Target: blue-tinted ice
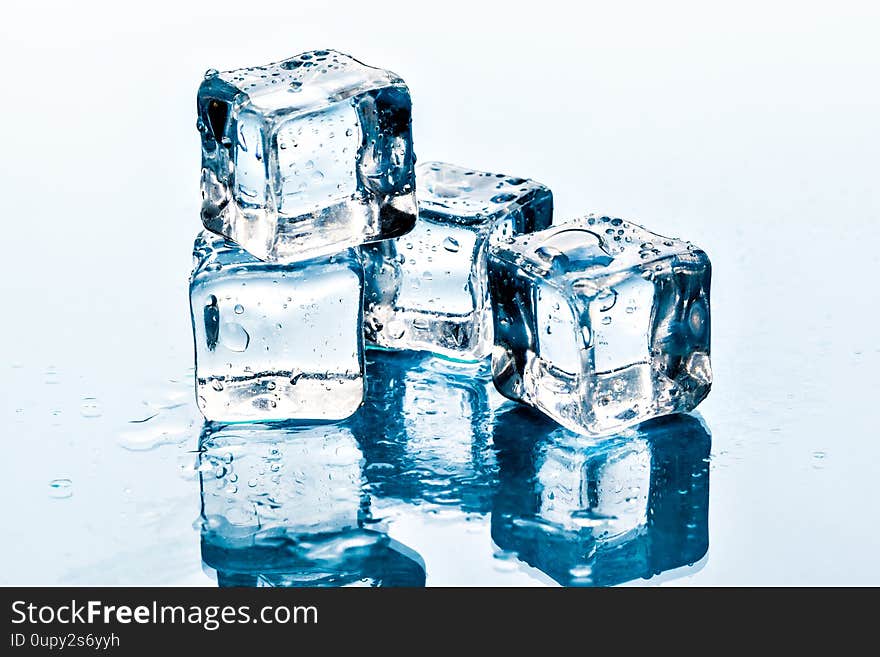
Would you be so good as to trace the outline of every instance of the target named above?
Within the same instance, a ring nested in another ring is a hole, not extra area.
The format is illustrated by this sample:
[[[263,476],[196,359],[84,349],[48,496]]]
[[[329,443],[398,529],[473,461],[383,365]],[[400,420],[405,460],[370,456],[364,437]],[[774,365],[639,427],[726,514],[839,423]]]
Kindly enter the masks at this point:
[[[709,296],[711,267],[707,254],[692,244],[658,235],[622,219],[591,216],[518,237],[492,248],[489,259],[489,278],[494,307],[495,345],[492,358],[494,383],[505,396],[532,405],[573,431],[602,436],[658,415],[691,410],[708,394],[711,385]]]
[[[203,230],[194,244],[195,267],[190,282],[190,299],[195,346],[197,403],[208,420],[228,422],[304,419],[333,420],[350,416],[363,400],[362,267],[358,251],[352,248],[330,257],[287,265],[264,263],[222,237]]]
[[[412,228],[416,218],[410,96],[404,81],[391,72],[373,68],[337,51],[317,50],[269,65],[223,72],[209,71],[198,91],[198,127],[202,141],[202,221],[208,229],[231,238],[256,257],[269,261],[290,262],[331,254],[362,243],[402,235]]]
[[[454,363],[417,352],[394,353],[372,350],[368,354],[366,372],[367,392],[364,404],[352,422],[368,464],[366,476],[372,494],[382,497],[455,506],[467,511],[485,512],[489,505],[495,470],[495,458],[492,442],[494,407],[502,399],[492,390],[491,375],[484,365]]]
[[[419,204],[419,217],[414,229],[403,237],[370,245],[364,248],[366,284],[365,309],[365,328],[367,343],[387,348],[425,350],[461,360],[476,360],[488,355],[492,345],[491,307],[486,269],[486,260],[490,244],[501,242],[512,235],[546,228],[552,221],[552,196],[550,190],[536,182],[507,175],[474,171],[445,163],[429,162],[417,166],[417,193]]]
[[[499,546],[566,586],[606,586],[655,575],[700,561],[708,551],[709,458],[711,439],[703,423],[695,416],[679,415],[653,420],[626,434],[600,440],[584,438],[520,408],[500,415],[496,429],[499,469],[499,481],[492,511],[492,539]]]
[[[498,582],[522,582],[523,572],[544,579],[534,568],[565,585],[605,585],[634,580],[701,561],[708,547],[709,433],[699,418],[679,415],[654,420],[609,439],[586,438],[561,427],[534,410],[505,400],[493,390],[482,366],[462,364],[409,352],[367,352],[367,397],[354,416],[334,424],[205,424],[199,443],[202,559],[222,585],[255,586],[424,585],[438,566],[431,559],[459,549],[473,566],[511,574]],[[466,550],[455,542],[469,536]]]
[[[220,586],[424,586],[425,568],[420,557],[370,524],[370,500],[362,491],[364,458],[350,429],[344,424],[282,429],[259,425],[223,426],[206,425],[200,438],[201,548],[203,562],[215,571]]]

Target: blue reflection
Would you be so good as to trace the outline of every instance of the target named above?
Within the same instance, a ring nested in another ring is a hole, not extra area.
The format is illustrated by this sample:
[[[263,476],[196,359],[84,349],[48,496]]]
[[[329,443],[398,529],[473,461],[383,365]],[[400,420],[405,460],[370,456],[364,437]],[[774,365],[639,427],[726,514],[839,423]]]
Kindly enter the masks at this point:
[[[486,365],[457,363],[416,352],[393,352],[369,350],[366,368],[367,393],[365,402],[353,421],[358,441],[367,461],[366,474],[372,494],[416,503],[451,505],[469,512],[486,512],[490,509],[496,466],[492,445],[493,415],[489,400],[493,385]]]
[[[201,499],[201,550],[203,563],[216,571],[219,586],[424,586],[425,570],[421,557],[371,526],[369,498],[363,493],[363,457],[350,427],[343,423],[284,428],[258,425],[214,426],[206,423],[199,440],[199,464]]]
[[[501,548],[542,571],[561,584],[572,586],[611,585],[648,577],[699,561],[708,551],[709,456],[711,440],[709,432],[698,417],[677,415],[648,422],[625,434],[601,440],[589,440],[572,433],[526,409],[515,406],[497,417],[494,436],[499,466],[499,481],[494,500],[491,523],[493,541]]]
[[[438,505],[457,517],[489,516],[492,541],[508,556],[518,558],[564,585],[612,585],[651,576],[697,562],[708,552],[709,433],[699,418],[683,414],[645,423],[623,434],[603,439],[589,439],[572,433],[534,411],[499,397],[484,366],[454,363],[418,353],[370,351],[367,358],[367,401],[353,418],[336,424],[204,425],[199,443],[202,561],[215,572],[220,586],[424,586],[427,568],[418,553],[392,539],[401,507],[422,514],[423,522],[432,523]],[[486,540],[486,555],[461,554],[462,559],[485,560],[491,548]],[[455,528],[442,538],[454,549]]]

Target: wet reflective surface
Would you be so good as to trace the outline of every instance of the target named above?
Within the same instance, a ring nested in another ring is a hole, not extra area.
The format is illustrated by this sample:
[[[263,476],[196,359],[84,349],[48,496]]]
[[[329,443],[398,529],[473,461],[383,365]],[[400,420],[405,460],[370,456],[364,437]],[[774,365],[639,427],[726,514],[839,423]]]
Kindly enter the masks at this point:
[[[351,3],[346,22],[331,4],[288,7],[268,23],[262,15],[218,8],[214,17],[238,26],[238,46],[203,36],[204,8],[177,6],[175,16],[144,12],[127,31],[106,11],[87,23],[78,4],[64,20],[46,21],[42,3],[17,4],[27,20],[0,21],[0,52],[12,63],[5,71],[20,103],[11,102],[0,184],[6,213],[0,370],[0,479],[4,488],[0,584],[217,585],[217,572],[203,563],[198,442],[203,423],[194,403],[193,346],[186,285],[200,209],[198,141],[193,126],[193,91],[207,66],[229,67],[285,55],[293,34],[322,34],[328,44],[400,70],[413,90],[416,151],[421,161],[443,159],[533,176],[553,189],[556,217],[576,217],[592,211],[643,221],[664,234],[685,237],[704,248],[712,259],[712,392],[697,409],[711,431],[707,553],[696,562],[645,580],[638,574],[625,585],[879,585],[880,446],[874,412],[880,392],[876,275],[880,268],[880,187],[877,183],[880,85],[864,83],[876,77],[880,7],[833,13],[817,6],[743,9],[724,15],[645,3],[636,22],[630,5],[603,4],[600,12],[573,3],[569,14],[502,12],[473,3],[413,20],[413,3],[392,3],[383,14],[390,40],[362,28],[376,17],[374,5]],[[490,385],[486,394],[489,422],[448,420],[450,432],[439,445],[415,426],[409,439],[432,446],[407,453],[398,431],[369,445],[354,429],[375,523],[363,526],[420,555],[427,585],[553,585],[584,565],[580,555],[548,562],[530,555],[533,532],[509,542],[500,534],[491,504],[506,488],[507,448],[496,425],[503,405]],[[561,521],[547,503],[526,490],[525,511],[504,511],[512,518]],[[485,438],[461,439],[457,428],[469,424]],[[589,565],[594,581],[604,577],[598,555]],[[541,480],[550,471],[534,463],[525,468]],[[67,76],[39,74],[57,70],[61,51]],[[472,401],[482,393],[461,391],[456,398]],[[454,495],[443,481],[457,479]],[[521,56],[527,42],[536,56]]]
[[[694,565],[708,550],[709,432],[698,417],[677,414],[609,439],[593,440],[579,436],[523,407],[499,400],[484,365],[463,365],[419,354],[369,351],[367,404],[352,418],[341,423],[268,425],[204,425],[198,440],[197,465],[201,511],[198,526],[202,563],[220,586],[424,586],[432,563],[395,536],[413,513],[445,534],[444,541],[454,542],[457,532],[488,534],[477,555],[462,551],[458,559],[502,565],[498,584],[507,569],[512,583],[523,574],[561,584],[581,586],[618,584]]]
[[[709,550],[708,514],[710,434],[699,418],[685,414],[649,421],[630,434],[591,443],[517,407],[499,417],[495,437],[499,462],[499,482],[492,507],[492,541],[564,585],[613,585],[639,578],[648,578],[699,562]]]

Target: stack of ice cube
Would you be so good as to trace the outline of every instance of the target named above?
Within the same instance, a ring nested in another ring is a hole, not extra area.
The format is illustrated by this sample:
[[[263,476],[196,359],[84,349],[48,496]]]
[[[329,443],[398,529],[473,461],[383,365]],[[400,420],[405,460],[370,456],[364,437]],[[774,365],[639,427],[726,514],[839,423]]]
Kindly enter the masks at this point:
[[[197,402],[206,419],[223,423],[286,420],[340,420],[355,413],[364,399],[364,346],[392,350],[424,350],[457,362],[491,359],[494,384],[503,395],[531,406],[578,433],[603,435],[655,416],[693,409],[709,391],[709,259],[692,244],[662,237],[622,219],[593,216],[554,225],[552,193],[545,185],[515,175],[483,172],[434,161],[415,165],[409,90],[400,77],[332,50],[316,50],[273,64],[224,72],[208,71],[198,93],[198,124],[202,147],[202,231],[196,239],[190,297],[195,342]]]

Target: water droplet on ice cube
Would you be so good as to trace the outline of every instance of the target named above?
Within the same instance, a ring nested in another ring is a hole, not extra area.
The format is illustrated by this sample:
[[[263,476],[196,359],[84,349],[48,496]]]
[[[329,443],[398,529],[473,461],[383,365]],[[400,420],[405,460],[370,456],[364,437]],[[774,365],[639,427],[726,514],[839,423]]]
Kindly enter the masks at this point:
[[[548,246],[542,246],[535,250],[535,254],[544,262],[548,264],[552,263],[555,258],[565,255],[558,249]]]
[[[442,244],[444,249],[449,252],[454,253],[458,252],[460,249],[460,244],[455,238],[451,237],[446,237]]]
[[[247,331],[239,324],[230,322],[222,325],[220,333],[220,338],[221,342],[224,346],[232,351],[239,352],[244,352],[247,348],[249,343],[250,337]]]

